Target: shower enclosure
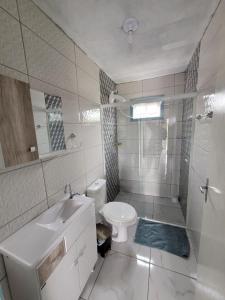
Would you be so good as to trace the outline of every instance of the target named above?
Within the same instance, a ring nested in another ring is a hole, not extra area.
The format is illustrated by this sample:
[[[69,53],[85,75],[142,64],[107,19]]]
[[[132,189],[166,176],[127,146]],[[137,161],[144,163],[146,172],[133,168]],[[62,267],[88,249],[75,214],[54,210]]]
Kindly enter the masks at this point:
[[[145,217],[149,219],[156,219],[164,222],[185,225],[186,210],[180,204],[180,192],[185,189],[181,186],[184,180],[183,169],[181,170],[181,162],[186,161],[188,171],[189,165],[189,156],[183,152],[187,147],[187,127],[189,130],[192,123],[192,99],[177,99],[166,101],[162,101],[162,96],[153,96],[133,99],[136,104],[116,106],[117,137],[120,192],[115,201],[124,201],[129,203],[134,206],[141,217]],[[189,176],[185,174],[187,181]]]
[[[133,107],[117,108],[117,124],[118,146],[119,160],[120,184],[121,190],[128,192],[133,193],[163,197],[170,197],[174,198],[178,197],[179,191],[180,162],[181,150],[182,128],[182,119],[183,105],[182,101],[178,101],[170,103],[160,102],[153,98],[152,102],[148,102],[134,105]]]

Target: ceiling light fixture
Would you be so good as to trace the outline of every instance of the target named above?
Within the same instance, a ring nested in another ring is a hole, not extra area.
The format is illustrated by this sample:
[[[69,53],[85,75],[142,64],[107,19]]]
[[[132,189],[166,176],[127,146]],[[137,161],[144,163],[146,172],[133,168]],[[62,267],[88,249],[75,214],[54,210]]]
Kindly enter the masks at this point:
[[[139,23],[137,19],[133,17],[129,18],[127,18],[123,23],[122,28],[124,32],[128,35],[128,42],[131,46],[133,42],[133,33],[138,29]]]

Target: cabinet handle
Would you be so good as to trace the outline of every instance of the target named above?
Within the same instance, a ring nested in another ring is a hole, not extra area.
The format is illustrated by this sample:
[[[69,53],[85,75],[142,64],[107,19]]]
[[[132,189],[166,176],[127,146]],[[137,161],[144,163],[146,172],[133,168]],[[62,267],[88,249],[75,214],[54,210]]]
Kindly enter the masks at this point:
[[[200,192],[203,194],[205,194],[205,202],[207,202],[208,193],[209,185],[209,180],[207,177],[206,181],[206,185],[204,186],[200,186]]]
[[[29,152],[33,153],[37,151],[36,146],[32,146],[29,148]]]

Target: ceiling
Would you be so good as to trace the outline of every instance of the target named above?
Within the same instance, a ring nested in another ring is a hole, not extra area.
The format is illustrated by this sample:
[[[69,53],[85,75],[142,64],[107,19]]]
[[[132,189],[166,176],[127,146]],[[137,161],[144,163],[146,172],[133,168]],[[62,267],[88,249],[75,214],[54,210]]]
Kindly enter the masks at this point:
[[[210,19],[211,14],[214,12],[219,0],[62,0],[35,0],[36,4],[40,6],[97,64],[117,83],[144,79],[184,71]],[[139,21],[139,28],[135,33],[132,47],[129,46],[126,35],[121,28],[123,21],[128,17],[136,17]]]

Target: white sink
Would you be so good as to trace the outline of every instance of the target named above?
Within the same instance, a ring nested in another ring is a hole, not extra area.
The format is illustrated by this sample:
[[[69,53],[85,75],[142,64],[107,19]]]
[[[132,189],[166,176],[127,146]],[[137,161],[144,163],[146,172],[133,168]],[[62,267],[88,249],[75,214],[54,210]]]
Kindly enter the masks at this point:
[[[59,225],[64,223],[80,209],[84,203],[81,198],[82,197],[76,197],[76,195],[73,199],[69,199],[62,201],[54,206],[48,210],[37,219],[37,225],[45,227],[53,230],[58,229]]]
[[[93,209],[94,205],[94,200],[84,196],[74,196],[73,199],[63,199],[26,225],[0,244],[0,253],[6,256],[9,256],[18,261],[29,266],[33,266],[40,262],[42,258],[46,256],[49,252],[57,243],[63,239],[66,241],[67,248],[71,246],[74,241],[79,235],[83,229],[84,224],[89,223],[89,218],[86,219],[85,215],[89,213],[90,209]]]

